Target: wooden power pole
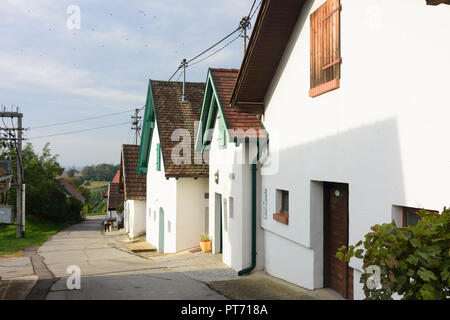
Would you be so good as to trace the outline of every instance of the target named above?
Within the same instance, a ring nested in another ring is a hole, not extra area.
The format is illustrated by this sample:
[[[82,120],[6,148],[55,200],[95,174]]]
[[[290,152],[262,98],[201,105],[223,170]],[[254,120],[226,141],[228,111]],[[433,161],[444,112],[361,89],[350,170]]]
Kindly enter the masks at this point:
[[[10,118],[12,126],[11,128],[4,128],[4,130],[8,131],[13,133],[9,135],[11,144],[15,146],[16,151],[17,165],[16,182],[15,186],[17,191],[16,206],[16,220],[17,230],[16,234],[17,238],[21,238],[25,237],[25,223],[24,200],[23,168],[22,157],[22,149],[23,131],[22,122],[23,114],[18,112],[18,108],[15,112],[13,111],[6,111],[4,107],[0,114],[0,118]],[[14,128],[13,121],[15,117],[17,120],[17,128]],[[16,136],[15,131],[18,131]]]

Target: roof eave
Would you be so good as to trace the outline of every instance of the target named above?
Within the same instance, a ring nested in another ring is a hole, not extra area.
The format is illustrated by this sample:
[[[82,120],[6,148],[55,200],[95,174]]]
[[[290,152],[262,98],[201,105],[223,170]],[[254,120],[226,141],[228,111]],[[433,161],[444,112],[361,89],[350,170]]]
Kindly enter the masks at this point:
[[[266,93],[272,81],[290,38],[299,16],[302,11],[305,1],[293,0],[262,0],[262,4],[256,20],[254,29],[249,42],[230,101],[231,107],[240,112],[244,112],[254,114],[264,114],[265,107],[264,102]]]

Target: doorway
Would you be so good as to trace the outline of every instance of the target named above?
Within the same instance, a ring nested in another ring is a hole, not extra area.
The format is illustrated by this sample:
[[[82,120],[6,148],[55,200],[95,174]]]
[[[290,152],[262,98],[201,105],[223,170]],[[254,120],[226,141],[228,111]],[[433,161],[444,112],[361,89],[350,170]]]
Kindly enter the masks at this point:
[[[344,262],[337,258],[336,254],[341,246],[348,246],[349,231],[348,230],[348,202],[349,198],[348,189],[348,184],[336,183],[324,183],[324,286],[332,289],[340,294],[347,299],[353,299],[353,270]]]
[[[223,217],[222,208],[222,195],[217,193],[215,195],[215,242],[214,246],[216,254],[217,253],[222,253],[223,246],[222,221]]]
[[[159,211],[159,232],[158,251],[161,253],[165,252],[164,251],[164,211],[162,207],[161,207]]]

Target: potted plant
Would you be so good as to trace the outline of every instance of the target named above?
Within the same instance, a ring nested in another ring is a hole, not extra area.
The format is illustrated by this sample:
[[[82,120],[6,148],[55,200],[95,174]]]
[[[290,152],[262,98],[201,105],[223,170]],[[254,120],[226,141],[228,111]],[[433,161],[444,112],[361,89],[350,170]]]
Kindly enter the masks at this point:
[[[200,246],[202,250],[202,252],[207,252],[211,251],[211,241],[209,235],[205,233],[202,233],[200,236]]]

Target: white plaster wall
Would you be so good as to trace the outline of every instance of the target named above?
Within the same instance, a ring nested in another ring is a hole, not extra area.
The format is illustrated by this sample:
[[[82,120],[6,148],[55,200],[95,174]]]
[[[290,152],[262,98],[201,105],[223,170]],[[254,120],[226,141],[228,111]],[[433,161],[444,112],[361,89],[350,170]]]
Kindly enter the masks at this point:
[[[146,205],[146,200],[127,200],[128,210],[129,231],[128,233],[130,238],[134,238],[142,235],[146,233],[146,217],[145,213]]]
[[[129,205],[127,201],[124,201],[124,225],[125,233],[129,233],[130,228],[129,227],[129,211],[128,207]]]
[[[208,199],[205,199],[205,193],[209,192],[208,188],[209,188],[208,178],[200,178],[196,180],[193,178],[181,178],[176,182],[177,212],[176,220],[172,222],[171,230],[172,234],[176,232],[176,251],[179,251],[199,246],[200,236],[201,233],[205,232],[205,217],[206,207],[208,207]]]
[[[214,129],[209,154],[209,211],[210,213],[209,224],[210,235],[212,239],[213,252],[217,254],[219,247],[219,239],[218,228],[221,222],[216,219],[215,193],[222,194],[222,207],[225,197],[227,200],[227,209],[222,218],[223,248],[222,246],[223,262],[237,271],[247,268],[251,263],[251,237],[252,233],[251,224],[251,167],[243,156],[245,153],[244,143],[237,146],[233,143],[227,142],[227,148],[223,149],[219,148],[217,141],[218,134],[217,133],[218,123],[216,118],[216,123]],[[233,217],[230,217],[230,197],[233,197]],[[219,182],[217,185],[213,176],[219,170]],[[225,229],[226,220],[229,223]]]
[[[450,72],[450,41],[445,41],[450,25],[450,6],[427,7],[424,1],[398,0],[370,0],[364,1],[342,0],[341,28],[342,63],[341,88],[315,98],[308,98],[310,79],[310,52],[309,15],[325,1],[309,1],[300,18],[267,96],[264,123],[271,137],[271,151],[278,149],[279,167],[275,174],[261,176],[261,192],[268,188],[267,219],[261,220],[265,232],[265,259],[268,272],[286,280],[310,289],[322,286],[321,271],[322,230],[321,217],[323,210],[317,203],[321,196],[320,181],[349,183],[349,231],[350,243],[356,243],[376,223],[390,222],[393,217],[393,205],[417,207],[439,210],[449,205],[450,150],[447,146],[450,136],[447,125],[450,114],[450,91],[447,86]],[[275,189],[284,189],[290,191],[290,219],[288,227],[273,220],[272,215],[275,211]],[[353,259],[350,265],[354,268],[360,268],[361,264]],[[359,287],[355,284],[355,297],[360,297]]]
[[[153,135],[147,174],[147,205],[146,209],[147,225],[146,241],[159,249],[159,212],[162,207],[164,211],[164,229],[165,233],[164,244],[164,252],[171,253],[176,252],[176,233],[172,231],[168,234],[168,221],[171,221],[171,230],[176,230],[176,223],[177,195],[176,181],[174,178],[170,179],[166,179],[164,172],[164,162],[161,154],[161,171],[156,171],[156,145],[160,142],[159,137],[157,123]]]

